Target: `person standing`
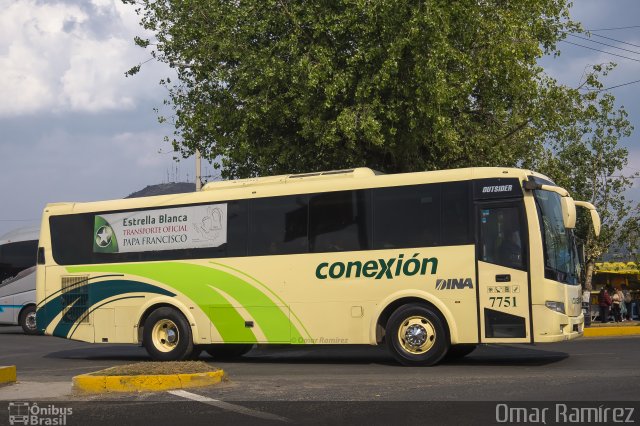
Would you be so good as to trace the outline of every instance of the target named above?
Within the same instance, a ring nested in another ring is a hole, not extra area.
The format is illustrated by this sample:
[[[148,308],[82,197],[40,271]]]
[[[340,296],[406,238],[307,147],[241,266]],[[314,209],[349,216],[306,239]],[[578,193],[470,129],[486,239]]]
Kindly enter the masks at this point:
[[[600,320],[603,324],[608,322],[608,315],[610,307],[612,303],[611,297],[609,295],[604,285],[598,295],[598,301],[600,313]]]
[[[621,312],[621,306],[620,306],[622,301],[620,295],[619,289],[615,288],[614,289],[612,298],[611,296],[612,304],[612,313],[615,322],[620,322],[622,321]]]
[[[632,319],[632,300],[630,291],[629,291],[627,285],[623,286],[623,298],[626,310],[626,319],[629,321],[633,320]]]
[[[620,300],[620,305],[619,303],[620,309],[620,319],[622,323],[626,320],[626,316],[627,312],[626,305],[624,301],[624,294],[622,290],[620,289],[616,289],[616,292]]]

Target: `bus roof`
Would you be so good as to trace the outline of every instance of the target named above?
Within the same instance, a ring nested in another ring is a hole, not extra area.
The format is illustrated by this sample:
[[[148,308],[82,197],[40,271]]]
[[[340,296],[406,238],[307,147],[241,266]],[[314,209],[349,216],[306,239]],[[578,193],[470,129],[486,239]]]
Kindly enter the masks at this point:
[[[25,227],[10,231],[4,235],[0,236],[0,245],[3,245],[16,242],[29,241],[38,240],[40,232],[39,231],[39,227]]]
[[[376,172],[371,169],[365,167],[361,168],[338,170],[286,175],[259,177],[243,179],[210,182],[203,187],[202,191],[216,190],[224,188],[233,188],[271,184],[282,184],[313,180],[341,179],[369,177],[375,176]]]
[[[53,203],[46,206],[45,213],[51,215],[140,208],[170,206],[177,204],[192,204],[220,201],[320,192],[430,183],[488,178],[516,178],[523,180],[532,175],[551,181],[545,176],[525,169],[490,167],[450,169],[446,170],[391,174],[381,174],[365,167],[351,169],[310,173],[259,177],[206,183],[201,192],[197,192],[126,199],[77,203]]]

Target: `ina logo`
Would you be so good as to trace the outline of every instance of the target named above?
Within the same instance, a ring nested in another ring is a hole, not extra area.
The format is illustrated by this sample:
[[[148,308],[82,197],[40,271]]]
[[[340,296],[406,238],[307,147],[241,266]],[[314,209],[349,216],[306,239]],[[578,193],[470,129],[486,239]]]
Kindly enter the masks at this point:
[[[460,278],[462,279],[437,279],[435,288],[438,290],[461,289],[468,288],[473,289],[473,284],[471,278],[465,278],[467,279]]]

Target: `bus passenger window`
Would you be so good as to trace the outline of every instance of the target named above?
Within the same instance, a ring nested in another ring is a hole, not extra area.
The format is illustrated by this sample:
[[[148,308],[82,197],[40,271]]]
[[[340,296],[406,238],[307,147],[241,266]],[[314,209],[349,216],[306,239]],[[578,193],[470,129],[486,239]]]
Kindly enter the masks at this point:
[[[301,195],[299,196],[290,196],[256,199],[250,200],[249,217],[249,255],[271,255],[307,253],[307,219],[308,213],[307,196]]]
[[[469,206],[470,204],[469,182],[448,182],[441,185],[442,190],[441,239],[441,245],[447,246],[450,245],[473,244],[474,239],[470,232],[472,220]]]
[[[373,190],[374,222],[374,249],[381,249],[436,246],[440,244],[441,210],[440,186],[436,184],[429,185],[416,185],[399,187],[381,188]]]
[[[353,251],[369,249],[369,242],[365,203],[366,196],[365,191],[338,191],[312,195],[309,202],[310,214],[309,232],[310,242],[310,251],[317,252]]]

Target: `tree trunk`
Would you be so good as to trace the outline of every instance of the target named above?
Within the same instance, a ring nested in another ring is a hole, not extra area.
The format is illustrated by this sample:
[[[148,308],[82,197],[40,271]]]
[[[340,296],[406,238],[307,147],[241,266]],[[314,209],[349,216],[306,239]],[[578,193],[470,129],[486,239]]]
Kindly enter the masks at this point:
[[[592,289],[592,279],[594,268],[594,262],[595,261],[591,260],[587,262],[585,270],[585,282],[584,289],[590,292]]]

